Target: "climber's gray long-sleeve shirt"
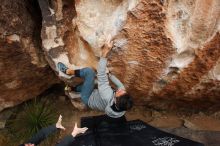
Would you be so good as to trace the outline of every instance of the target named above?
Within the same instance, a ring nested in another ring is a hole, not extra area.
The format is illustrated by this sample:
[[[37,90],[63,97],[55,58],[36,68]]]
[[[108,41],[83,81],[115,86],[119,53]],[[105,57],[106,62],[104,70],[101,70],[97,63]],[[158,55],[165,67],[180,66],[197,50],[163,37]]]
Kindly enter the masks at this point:
[[[97,71],[98,87],[98,89],[94,89],[94,90],[91,95],[88,102],[88,106],[93,109],[96,109],[101,111],[105,111],[105,113],[109,116],[113,118],[118,118],[124,115],[125,113],[125,111],[120,112],[116,112],[112,110],[111,106],[114,102],[114,95],[115,97],[113,90],[110,85],[109,83],[108,76],[106,73],[107,58],[100,58],[100,59]],[[113,75],[110,75],[109,77],[116,86],[120,89],[125,89],[125,88],[121,82]]]

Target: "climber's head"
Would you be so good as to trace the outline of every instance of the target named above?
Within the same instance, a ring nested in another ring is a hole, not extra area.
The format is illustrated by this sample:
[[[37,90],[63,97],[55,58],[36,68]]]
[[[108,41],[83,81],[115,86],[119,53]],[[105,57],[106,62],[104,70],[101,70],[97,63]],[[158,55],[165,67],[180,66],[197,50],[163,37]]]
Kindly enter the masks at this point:
[[[119,110],[125,111],[131,109],[133,105],[132,97],[124,90],[122,89],[118,89],[115,94],[116,100],[116,105],[118,109],[119,107]]]

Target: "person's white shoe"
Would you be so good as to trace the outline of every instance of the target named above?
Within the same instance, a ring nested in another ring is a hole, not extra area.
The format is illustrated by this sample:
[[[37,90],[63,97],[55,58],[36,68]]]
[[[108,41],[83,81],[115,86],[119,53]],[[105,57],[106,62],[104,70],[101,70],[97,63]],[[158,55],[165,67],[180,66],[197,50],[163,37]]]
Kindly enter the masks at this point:
[[[80,93],[79,93],[72,91],[65,91],[66,95],[71,99],[76,99],[81,97]]]
[[[81,97],[80,93],[78,93],[71,91],[69,94],[71,99],[81,98],[79,97]]]

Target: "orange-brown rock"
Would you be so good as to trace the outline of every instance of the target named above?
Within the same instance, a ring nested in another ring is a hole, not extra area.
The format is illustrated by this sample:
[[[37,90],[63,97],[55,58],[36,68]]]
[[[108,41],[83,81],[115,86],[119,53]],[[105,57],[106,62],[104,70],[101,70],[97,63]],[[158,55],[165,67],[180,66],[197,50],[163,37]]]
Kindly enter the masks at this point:
[[[59,82],[53,72],[47,64],[44,58],[44,54],[41,49],[40,42],[40,32],[41,28],[39,24],[41,23],[40,11],[37,7],[37,2],[32,1],[6,0],[2,0],[0,8],[0,72],[1,70],[0,79],[0,111],[5,108],[9,107],[14,106],[24,101],[35,97],[51,86],[53,84]]]
[[[109,66],[114,74],[122,80],[130,93],[134,97],[136,105],[146,105],[166,109],[176,109],[180,107],[198,109],[202,110],[212,107],[219,109],[220,91],[220,71],[219,67],[220,47],[220,0],[188,0],[180,1],[172,0],[168,1],[156,0],[149,1],[145,0],[96,1],[78,0],[74,1],[62,0],[64,1],[57,0],[52,5],[44,6],[42,0],[39,0],[43,14],[43,22],[42,35],[43,47],[54,70],[61,76],[56,67],[57,62],[61,61],[70,67],[75,68],[90,66],[95,68],[101,51],[101,47],[106,40],[107,36],[111,35],[114,42],[114,46],[109,57]],[[55,14],[51,13],[49,7],[53,7]],[[74,81],[63,78],[65,82]]]
[[[30,78],[37,81],[43,81],[38,78],[46,77],[44,80],[49,84],[54,80],[54,76],[49,75],[49,68],[45,67],[39,67],[47,64],[42,60],[44,51],[46,59],[50,66],[63,81],[69,84],[76,83],[76,78],[72,79],[58,71],[57,66],[57,62],[62,62],[71,68],[75,69],[88,66],[96,68],[101,51],[102,46],[109,34],[114,42],[114,46],[109,56],[109,66],[114,74],[122,80],[130,94],[133,96],[137,105],[146,105],[164,109],[176,109],[182,107],[186,109],[219,109],[220,93],[220,0],[150,0],[99,0],[95,1],[85,0],[38,0],[42,16],[42,26],[40,23],[41,19],[37,17],[40,12],[37,11],[27,12],[35,9],[31,7],[26,8],[23,2],[17,1],[21,7],[14,6],[13,11],[18,11],[19,17],[14,12],[12,19],[9,20],[3,12],[8,12],[12,7],[1,7],[2,11],[1,23],[5,23],[4,27],[0,28],[2,32],[6,32],[1,39],[1,47],[11,48],[16,47],[9,55],[16,56],[20,55],[11,55],[19,52],[26,57],[26,63],[34,72]],[[18,62],[20,67],[14,72],[18,72],[23,75],[22,79],[31,75],[26,73],[20,73],[26,68],[23,63]],[[10,80],[9,86],[28,84],[28,83],[18,80]],[[5,65],[8,71],[11,70],[12,65]],[[12,73],[0,78],[11,77]],[[15,78],[22,75],[18,74],[13,74]],[[42,42],[43,51],[39,49]],[[11,90],[3,91],[12,94]],[[41,29],[41,33],[33,32]],[[31,0],[28,5],[35,3]],[[3,59],[4,64],[9,60]],[[5,81],[0,85],[5,85]],[[21,23],[26,25],[17,25]],[[0,49],[4,51],[7,49]],[[45,87],[48,85],[41,85]]]

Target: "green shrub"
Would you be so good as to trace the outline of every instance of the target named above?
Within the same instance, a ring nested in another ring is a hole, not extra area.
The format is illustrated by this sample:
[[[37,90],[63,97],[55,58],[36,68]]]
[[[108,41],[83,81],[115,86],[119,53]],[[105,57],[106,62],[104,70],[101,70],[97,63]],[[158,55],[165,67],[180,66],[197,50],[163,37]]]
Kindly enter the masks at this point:
[[[29,139],[41,129],[41,128],[46,127],[50,125],[55,123],[58,118],[58,116],[53,105],[53,104],[46,102],[48,101],[41,102],[43,101],[37,101],[36,99],[26,104],[25,104],[21,112],[17,114],[15,118],[9,121],[8,128],[11,132],[17,141],[21,142],[25,141]]]

